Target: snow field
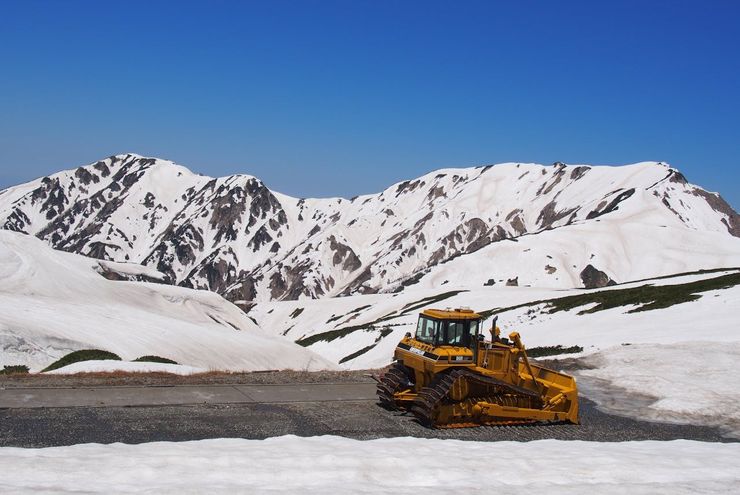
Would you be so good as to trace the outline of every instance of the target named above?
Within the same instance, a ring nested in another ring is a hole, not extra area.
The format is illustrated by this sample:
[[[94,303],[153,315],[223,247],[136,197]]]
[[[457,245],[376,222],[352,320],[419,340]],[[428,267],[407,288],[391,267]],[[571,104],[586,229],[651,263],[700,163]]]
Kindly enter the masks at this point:
[[[454,440],[399,438],[359,441],[335,436],[309,437],[283,436],[264,440],[220,439],[177,443],[161,442],[134,445],[116,444],[107,445],[91,444],[39,449],[0,448],[0,492],[13,493],[253,493],[357,494],[372,493],[406,494],[453,492],[528,494],[665,494],[734,492],[740,489],[740,444],[705,443],[693,441],[602,443],[594,442],[545,440],[530,442],[469,442]]]
[[[718,426],[730,435],[740,439],[740,411],[738,407],[740,389],[737,373],[740,369],[740,342],[722,343],[696,341],[669,345],[655,344],[640,344],[610,348],[588,357],[585,362],[597,368],[578,371],[579,384],[585,384],[585,394],[593,399],[604,409],[620,414],[627,414],[644,419],[690,424],[700,424]],[[646,401],[634,400],[641,395],[651,396],[653,400]],[[610,386],[604,387],[604,381]]]
[[[392,332],[368,352],[342,365],[346,369],[361,369],[381,367],[389,364],[396,344],[407,331],[414,332],[418,313],[425,308],[468,307],[478,311],[515,306],[530,302],[586,294],[590,291],[496,286],[467,289],[463,286],[449,284],[437,289],[410,288],[399,294],[377,294],[308,301],[289,301],[258,304],[250,313],[264,329],[296,340],[320,333],[348,327],[369,324],[388,315],[393,317],[374,324],[379,328],[389,324]],[[740,313],[740,285],[724,290],[703,292],[697,301],[679,304],[663,309],[629,313],[630,307],[620,307],[588,314],[578,315],[586,306],[550,314],[542,311],[543,307],[535,305],[499,313],[499,324],[504,334],[519,331],[526,347],[579,345],[589,354],[626,343],[654,343],[669,344],[689,341],[730,342],[740,341],[736,315]],[[365,346],[373,344],[378,333],[357,331],[329,342],[318,342],[308,348],[335,362]],[[633,283],[591,291],[618,290],[650,284],[657,285],[682,284],[702,279],[718,277],[736,270],[726,272],[692,275]],[[403,316],[395,316],[404,312],[404,307],[453,290],[463,291],[441,301],[427,303]],[[490,326],[490,322],[484,322],[485,332]]]
[[[109,281],[96,272],[97,260],[54,250],[36,238],[0,229],[0,365],[26,364],[33,371],[39,371],[70,352],[83,349],[101,349],[116,353],[127,362],[145,355],[156,355],[173,360],[183,365],[209,370],[248,371],[271,369],[317,370],[335,368],[332,363],[282,337],[262,331],[238,308],[214,293],[158,284]]]
[[[678,225],[659,225],[661,221],[643,213],[629,219],[607,216],[597,222],[586,221],[519,238],[516,242],[502,241],[491,244],[472,254],[459,257],[434,267],[420,281],[418,287],[429,288],[440,287],[443,282],[466,283],[468,287],[480,287],[493,278],[500,287],[509,279],[518,278],[519,285],[558,289],[583,287],[579,273],[588,263],[606,272],[609,277],[621,283],[628,281],[712,268],[740,266],[740,240],[721,232],[690,230]],[[545,270],[547,266],[556,269],[552,274]],[[647,251],[646,246],[654,246]]]

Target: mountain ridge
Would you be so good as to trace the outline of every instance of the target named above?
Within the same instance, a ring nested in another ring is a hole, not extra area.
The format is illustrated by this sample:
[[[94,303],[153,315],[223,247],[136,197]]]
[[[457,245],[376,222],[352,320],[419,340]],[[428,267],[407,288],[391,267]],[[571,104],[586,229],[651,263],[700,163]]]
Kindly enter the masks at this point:
[[[442,284],[452,276],[446,267],[476,262],[482,271],[497,264],[504,241],[529,243],[528,237],[552,238],[550,232],[567,227],[573,243],[626,232],[636,219],[644,230],[671,228],[685,244],[701,246],[700,259],[677,261],[653,272],[647,269],[633,270],[600,254],[613,248],[615,238],[600,242],[596,253],[580,253],[574,263],[546,264],[544,270],[551,273],[527,275],[520,267],[484,281],[569,287],[588,286],[581,275],[590,266],[587,278],[597,283],[668,274],[664,271],[721,267],[723,263],[740,264],[740,221],[736,212],[718,195],[689,184],[678,170],[660,162],[644,162],[620,167],[554,164],[550,166],[510,163],[480,167],[439,169],[412,180],[397,182],[379,193],[346,198],[296,198],[271,190],[255,176],[239,174],[216,178],[197,174],[171,161],[126,153],[0,191],[0,225],[5,229],[35,235],[56,248],[106,260],[140,263],[163,272],[170,283],[215,291],[234,301],[310,298],[401,290],[410,284]],[[661,249],[670,247],[670,239],[660,239],[647,256],[658,259]],[[510,264],[517,265],[525,247],[520,253],[506,254]],[[598,236],[587,233],[598,229]]]

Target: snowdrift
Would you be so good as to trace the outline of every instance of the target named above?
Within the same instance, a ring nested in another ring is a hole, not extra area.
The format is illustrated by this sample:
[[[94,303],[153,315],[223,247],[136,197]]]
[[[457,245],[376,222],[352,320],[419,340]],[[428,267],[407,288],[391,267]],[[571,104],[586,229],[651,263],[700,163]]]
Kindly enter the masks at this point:
[[[454,440],[399,438],[360,441],[331,436],[305,438],[286,436],[263,440],[221,439],[173,443],[159,442],[134,445],[116,444],[108,445],[90,444],[39,449],[0,448],[0,465],[4,468],[0,491],[11,493],[113,493],[256,493],[347,494],[492,493],[525,494],[539,493],[577,495],[608,494],[646,494],[733,493],[740,487],[740,444],[705,443],[693,441],[601,443],[596,442],[543,440],[531,442],[469,442]]]
[[[585,362],[594,368],[578,372],[583,393],[594,400],[604,409],[618,414],[639,417],[644,419],[689,424],[698,424],[718,426],[727,434],[740,439],[740,411],[737,406],[737,399],[740,395],[740,388],[736,374],[740,367],[740,342],[724,343],[696,341],[668,345],[656,344],[641,344],[611,348],[588,357]]]
[[[189,375],[207,372],[209,370],[188,366],[162,363],[144,362],[117,361],[113,360],[91,360],[87,361],[78,362],[56,369],[44,372],[48,374],[66,374],[89,373],[114,372],[137,373],[165,373],[179,375]]]
[[[214,293],[158,284],[112,281],[99,274],[99,260],[53,250],[41,241],[26,235],[0,230],[0,365],[24,364],[37,372],[71,351],[86,349],[101,349],[116,353],[126,362],[145,355],[158,355],[185,365],[206,370],[329,369],[334,365],[315,354],[281,337],[264,332],[238,308]]]

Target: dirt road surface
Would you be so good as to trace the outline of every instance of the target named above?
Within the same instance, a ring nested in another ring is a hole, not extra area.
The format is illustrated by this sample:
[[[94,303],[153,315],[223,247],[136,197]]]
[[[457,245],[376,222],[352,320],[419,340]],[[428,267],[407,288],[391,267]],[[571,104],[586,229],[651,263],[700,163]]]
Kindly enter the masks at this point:
[[[388,411],[376,405],[373,379],[364,372],[316,373],[277,372],[262,374],[218,375],[195,377],[149,376],[5,377],[0,381],[0,446],[37,447],[91,443],[178,441],[228,437],[259,439],[290,434],[302,436],[337,435],[359,439],[405,436],[487,441],[553,439],[605,441],[690,439],[708,441],[730,441],[713,428],[647,422],[607,414],[598,410],[592,402],[581,397],[581,425],[549,425],[432,430],[422,427],[412,416],[396,411]]]

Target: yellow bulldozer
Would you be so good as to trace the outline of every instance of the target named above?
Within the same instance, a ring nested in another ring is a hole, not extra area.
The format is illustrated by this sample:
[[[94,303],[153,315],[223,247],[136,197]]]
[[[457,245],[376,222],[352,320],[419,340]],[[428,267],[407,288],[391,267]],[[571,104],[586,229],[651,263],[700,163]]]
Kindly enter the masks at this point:
[[[566,422],[579,424],[577,387],[573,377],[530,363],[518,333],[514,332],[502,339],[494,318],[491,328],[491,341],[485,341],[482,329],[482,316],[469,309],[462,308],[452,310],[427,309],[420,313],[415,335],[408,333],[399,343],[395,351],[393,365],[378,379],[377,393],[380,404],[389,409],[400,409],[410,411],[422,425],[434,428],[468,427],[483,425],[514,425],[531,423]]]

